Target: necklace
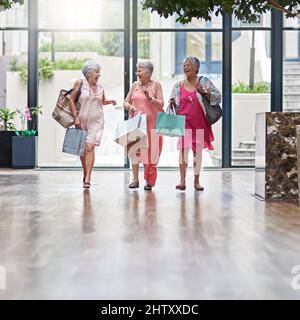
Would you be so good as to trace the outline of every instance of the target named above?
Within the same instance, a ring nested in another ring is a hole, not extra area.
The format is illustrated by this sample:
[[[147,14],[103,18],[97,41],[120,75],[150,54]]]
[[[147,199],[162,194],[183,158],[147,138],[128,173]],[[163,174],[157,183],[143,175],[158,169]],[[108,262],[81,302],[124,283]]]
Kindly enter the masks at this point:
[[[145,91],[152,81],[150,80],[148,83],[143,85],[140,81],[139,84],[142,90]]]

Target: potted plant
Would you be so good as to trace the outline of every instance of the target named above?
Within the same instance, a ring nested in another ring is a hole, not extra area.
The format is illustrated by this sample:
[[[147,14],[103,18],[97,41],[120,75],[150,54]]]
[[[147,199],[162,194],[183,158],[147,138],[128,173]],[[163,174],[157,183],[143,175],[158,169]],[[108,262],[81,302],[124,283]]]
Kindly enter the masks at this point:
[[[0,110],[0,167],[11,167],[12,165],[12,138],[15,134],[15,130],[14,119],[16,115],[16,111],[10,111],[9,108],[3,108],[1,109]]]
[[[12,142],[12,168],[34,168],[36,165],[36,159],[37,137],[37,124],[36,120],[37,116],[42,115],[41,106],[30,108],[26,107],[25,110],[17,109],[17,113],[20,115],[21,123],[21,130],[16,131],[16,136],[13,137]],[[33,122],[32,128],[31,130],[25,129],[28,123]],[[31,117],[34,116],[34,118]]]

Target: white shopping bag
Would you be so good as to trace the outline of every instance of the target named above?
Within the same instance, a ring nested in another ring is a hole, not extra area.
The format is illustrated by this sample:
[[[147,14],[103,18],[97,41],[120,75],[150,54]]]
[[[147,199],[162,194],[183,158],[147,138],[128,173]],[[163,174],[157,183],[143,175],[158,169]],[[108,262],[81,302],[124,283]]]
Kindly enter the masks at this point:
[[[146,148],[148,147],[147,130],[147,116],[144,114],[139,114],[134,117],[125,121],[119,122],[117,126],[115,137],[114,141],[124,147],[125,147],[132,143],[140,140],[142,142],[141,147]]]

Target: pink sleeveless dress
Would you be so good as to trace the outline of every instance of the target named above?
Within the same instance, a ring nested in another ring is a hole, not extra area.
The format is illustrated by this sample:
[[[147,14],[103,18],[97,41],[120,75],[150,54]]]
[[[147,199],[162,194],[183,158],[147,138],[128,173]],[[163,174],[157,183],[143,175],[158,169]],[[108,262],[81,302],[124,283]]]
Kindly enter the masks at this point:
[[[214,140],[214,137],[211,126],[208,122],[206,118],[203,110],[196,95],[196,91],[190,92],[184,88],[183,84],[181,84],[180,91],[180,107],[178,113],[180,115],[185,115],[186,119],[185,124],[185,133],[184,137],[179,138],[178,145],[177,144],[178,149],[191,149],[195,152],[204,148],[206,148],[210,150],[214,150],[211,142]]]
[[[87,134],[86,143],[95,144],[93,145],[99,146],[102,138],[104,126],[104,114],[102,104],[103,93],[104,91],[101,85],[97,83],[97,92],[93,93],[91,89],[87,80],[83,78],[83,83],[79,100],[80,106],[79,117],[81,125],[81,129],[86,130]]]

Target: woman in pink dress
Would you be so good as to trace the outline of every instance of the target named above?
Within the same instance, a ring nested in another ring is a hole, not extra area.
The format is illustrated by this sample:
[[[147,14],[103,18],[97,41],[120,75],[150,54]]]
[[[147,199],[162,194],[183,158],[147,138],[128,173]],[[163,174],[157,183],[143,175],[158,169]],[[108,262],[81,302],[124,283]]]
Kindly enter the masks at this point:
[[[100,66],[93,61],[87,61],[84,66],[82,72],[85,78],[82,80],[77,80],[74,85],[74,89],[71,94],[70,101],[70,106],[75,119],[75,125],[76,127],[87,131],[85,155],[80,156],[83,169],[83,188],[90,188],[91,174],[95,161],[94,150],[95,146],[99,146],[102,138],[104,126],[104,118],[103,105],[116,104],[116,100],[110,100],[106,99],[103,88],[98,81],[100,74]],[[82,83],[81,93],[79,99],[80,106],[79,113],[77,112],[74,101],[75,101],[77,93],[80,87],[81,81]]]
[[[180,152],[180,158],[179,162],[180,172],[180,183],[175,188],[179,190],[186,190],[186,172],[188,164],[188,153],[191,148],[194,156],[194,187],[196,191],[203,191],[204,189],[200,184],[199,178],[202,161],[202,153],[203,149],[213,150],[212,142],[214,138],[211,126],[206,119],[205,110],[201,94],[205,95],[211,105],[215,105],[221,102],[221,93],[207,77],[197,77],[200,66],[200,62],[198,58],[194,57],[186,57],[183,63],[183,69],[186,76],[186,79],[175,84],[173,88],[170,101],[170,105],[174,107],[179,115],[183,115],[186,117],[185,126],[185,133],[184,137],[180,138],[178,142],[178,148]]]
[[[162,88],[160,83],[151,79],[153,71],[153,64],[149,61],[137,63],[137,73],[138,81],[134,82],[124,102],[124,106],[129,112],[130,119],[139,113],[147,115],[147,122],[148,144],[148,148],[140,148],[137,153],[131,154],[129,149],[128,154],[132,161],[133,182],[128,187],[132,189],[139,188],[139,163],[144,163],[144,178],[146,182],[144,189],[150,191],[156,182],[157,176],[157,166],[162,149],[163,139],[161,136],[156,135],[155,131],[157,115],[158,112],[163,112],[163,97]]]

